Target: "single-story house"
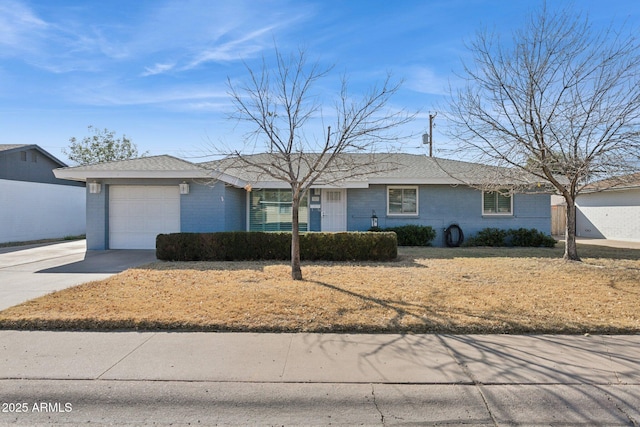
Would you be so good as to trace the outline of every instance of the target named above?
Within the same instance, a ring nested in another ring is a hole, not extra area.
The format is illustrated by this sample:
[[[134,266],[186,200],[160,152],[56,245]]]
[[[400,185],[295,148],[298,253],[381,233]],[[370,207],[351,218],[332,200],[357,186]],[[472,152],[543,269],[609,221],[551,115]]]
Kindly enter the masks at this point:
[[[602,238],[617,240],[640,242],[640,172],[615,181],[607,180],[592,184],[581,194],[576,199],[577,214],[576,221],[576,233],[579,237]]]
[[[52,170],[68,166],[37,145],[13,144],[0,144],[0,243],[35,240],[64,237],[70,235],[80,235],[85,233],[85,208],[86,204],[84,182],[75,182],[56,178]]]
[[[55,170],[57,178],[87,182],[87,246],[93,250],[154,248],[157,234],[174,232],[261,231],[291,230],[291,192],[287,183],[262,176],[242,167],[224,167],[224,161],[195,164],[166,154],[129,160],[60,169]],[[465,184],[469,180],[481,181],[496,170],[479,164],[408,154],[389,154],[384,159],[397,167],[381,168],[374,174],[332,183],[318,183],[311,188],[300,209],[300,231],[366,231],[372,226],[373,216],[381,228],[410,224],[432,226],[438,233],[433,245],[444,246],[443,230],[451,224],[457,224],[467,237],[486,227],[511,228],[535,228],[545,233],[550,234],[550,194],[539,189],[519,192],[482,191]]]

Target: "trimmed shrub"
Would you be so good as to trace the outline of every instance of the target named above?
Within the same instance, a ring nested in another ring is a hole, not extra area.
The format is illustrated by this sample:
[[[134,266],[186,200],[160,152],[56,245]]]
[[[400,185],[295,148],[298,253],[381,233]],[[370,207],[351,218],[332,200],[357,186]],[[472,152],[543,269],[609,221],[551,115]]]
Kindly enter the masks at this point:
[[[509,234],[511,238],[511,246],[530,247],[546,247],[553,248],[557,242],[554,238],[543,233],[535,229],[527,229],[521,228],[516,230],[514,229],[509,230]]]
[[[368,230],[370,231],[381,232],[395,232],[397,236],[398,246],[431,246],[431,242],[436,238],[436,232],[431,226],[411,225],[407,225],[382,229],[378,227],[373,227]]]
[[[170,261],[220,261],[243,260],[284,260],[291,259],[291,233],[283,232],[220,232],[218,233],[179,233],[158,235],[156,242],[156,255],[158,259]],[[388,260],[397,258],[397,236],[393,233],[302,233],[300,237],[301,259],[310,260],[343,261],[348,260]]]
[[[507,246],[530,247],[554,247],[557,242],[553,237],[547,235],[535,229],[527,229],[523,228],[517,229],[509,229],[507,230],[495,228],[485,228],[464,243],[464,246],[480,246],[503,247]]]
[[[486,246],[495,247],[506,246],[506,239],[509,231],[505,230],[496,228],[486,228],[481,230],[475,235],[462,244],[465,246]]]
[[[305,233],[300,236],[301,252],[301,259],[308,260],[329,260],[336,261],[359,260],[367,260],[378,261],[394,259],[397,257],[397,236],[393,233],[373,233],[340,232],[336,233]]]
[[[158,235],[156,241],[156,257],[161,260],[176,261],[209,261],[252,260],[275,259],[283,260],[290,258],[291,245],[290,243],[291,237],[290,233],[275,233],[220,232],[216,233],[184,233],[162,234]]]

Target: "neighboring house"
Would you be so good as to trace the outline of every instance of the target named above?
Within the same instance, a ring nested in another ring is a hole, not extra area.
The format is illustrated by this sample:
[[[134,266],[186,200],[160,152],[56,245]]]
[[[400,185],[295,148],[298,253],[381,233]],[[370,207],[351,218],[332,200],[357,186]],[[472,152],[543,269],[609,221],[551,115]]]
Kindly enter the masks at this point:
[[[86,222],[85,209],[86,205],[84,183],[59,179],[54,176],[53,169],[68,166],[36,145],[16,145],[0,144],[0,243],[64,237],[70,235],[84,235]]]
[[[577,207],[576,234],[580,237],[601,238],[640,242],[640,172],[626,177],[620,183],[613,183],[609,181],[603,181],[593,184],[577,197],[576,202]]]
[[[269,178],[263,179],[243,168],[221,168],[223,161],[198,164],[165,155],[86,166],[58,169],[54,172],[58,178],[87,182],[87,242],[89,250],[154,248],[157,234],[175,232],[209,232],[244,230],[267,231],[291,230],[291,193],[286,183]],[[456,176],[482,182],[496,169],[477,164],[432,158],[421,155],[395,154],[387,155],[397,167],[379,171],[375,175],[331,185],[319,183],[311,188],[300,209],[300,228],[304,231],[366,231],[372,226],[372,216],[376,215],[379,228],[409,224],[431,225],[438,233],[433,245],[443,246],[443,230],[451,224],[458,224],[467,237],[486,227],[511,228],[535,228],[545,233],[550,234],[550,194],[535,191],[519,193],[484,192],[463,184]]]

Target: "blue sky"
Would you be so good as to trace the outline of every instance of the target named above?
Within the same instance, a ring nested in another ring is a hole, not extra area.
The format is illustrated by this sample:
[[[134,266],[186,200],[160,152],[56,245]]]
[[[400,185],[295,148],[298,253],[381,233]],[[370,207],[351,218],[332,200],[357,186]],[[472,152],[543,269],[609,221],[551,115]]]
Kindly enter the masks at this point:
[[[211,143],[241,147],[245,131],[226,116],[232,111],[226,80],[239,81],[247,77],[246,67],[259,68],[263,57],[271,57],[275,42],[284,54],[304,47],[310,58],[335,68],[321,88],[330,95],[342,74],[348,75],[353,95],[382,80],[388,71],[404,82],[391,107],[423,112],[404,132],[420,134],[428,128],[428,114],[442,104],[449,84],[455,86],[461,63],[469,54],[463,45],[482,27],[492,28],[506,38],[524,21],[528,12],[542,3],[537,0],[351,0],[287,1],[229,0],[161,0],[58,1],[1,0],[0,11],[0,144],[37,144],[64,161],[69,161],[61,150],[69,145],[69,138],[87,136],[89,125],[127,135],[142,152],[192,158],[206,154]],[[625,22],[635,28],[640,26],[640,1],[634,0],[548,0],[549,9],[570,5],[589,15],[595,27]],[[447,124],[436,117],[435,148],[447,145],[441,131]],[[405,152],[425,152],[418,139],[406,141]]]

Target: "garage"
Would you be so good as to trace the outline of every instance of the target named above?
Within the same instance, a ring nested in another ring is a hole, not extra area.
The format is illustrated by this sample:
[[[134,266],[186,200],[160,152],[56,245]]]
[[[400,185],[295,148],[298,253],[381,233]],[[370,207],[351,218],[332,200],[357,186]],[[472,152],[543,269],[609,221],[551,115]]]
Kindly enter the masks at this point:
[[[163,233],[180,232],[180,197],[178,185],[166,186],[122,186],[114,185],[109,187],[109,249],[155,249],[156,235]]]

